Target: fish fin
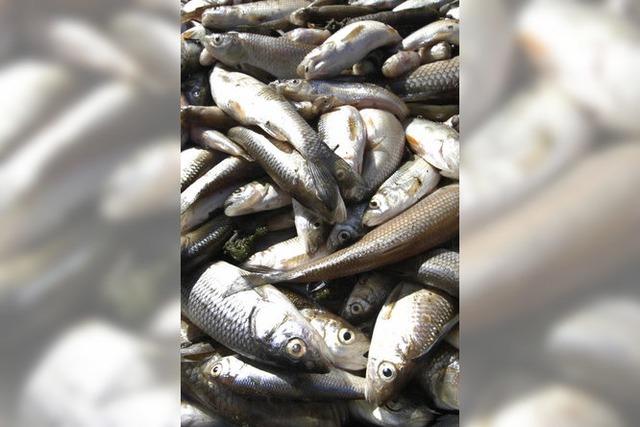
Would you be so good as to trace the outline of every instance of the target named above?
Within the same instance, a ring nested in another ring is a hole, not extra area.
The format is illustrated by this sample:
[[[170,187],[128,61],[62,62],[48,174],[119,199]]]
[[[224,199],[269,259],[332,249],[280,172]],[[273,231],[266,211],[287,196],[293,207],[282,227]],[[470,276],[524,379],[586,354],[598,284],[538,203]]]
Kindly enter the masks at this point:
[[[447,335],[452,331],[459,322],[459,316],[457,313],[450,321],[445,324],[440,333],[437,339],[428,347],[421,353],[413,358],[413,361],[418,362],[422,362],[425,358],[425,356],[428,356],[432,349],[437,346],[440,342],[444,340]]]
[[[266,121],[266,122],[260,124],[260,127],[270,136],[280,141],[287,141],[287,138],[278,131],[275,127],[270,121]]]
[[[275,271],[270,273],[266,273],[250,272],[242,275],[233,282],[227,289],[223,296],[225,298],[240,292],[247,291],[265,285],[287,280],[289,275],[288,272]]]

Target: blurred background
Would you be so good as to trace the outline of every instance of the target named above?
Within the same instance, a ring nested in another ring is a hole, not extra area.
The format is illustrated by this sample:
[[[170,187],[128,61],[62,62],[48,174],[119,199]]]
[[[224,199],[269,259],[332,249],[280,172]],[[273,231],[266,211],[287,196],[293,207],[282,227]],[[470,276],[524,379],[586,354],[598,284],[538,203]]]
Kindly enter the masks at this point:
[[[114,0],[107,2],[69,0],[0,2],[0,184],[0,328],[2,337],[0,373],[0,425],[51,426],[174,426],[179,424],[178,333],[178,258],[179,49],[178,6],[175,0]],[[462,424],[477,426],[632,426],[638,418],[636,399],[640,386],[640,256],[640,118],[640,3],[636,0],[582,1],[466,0],[462,2],[462,214]]]
[[[462,89],[461,246],[462,424],[473,426],[613,426],[637,425],[639,408],[636,403],[640,384],[640,290],[638,286],[640,250],[640,202],[637,195],[640,182],[640,122],[637,108],[640,101],[640,4],[637,0],[551,1],[465,0],[462,4]]]
[[[179,126],[178,122],[179,70],[178,7],[176,1],[144,0],[83,1],[77,0],[0,2],[0,183],[0,333],[2,337],[0,373],[0,426],[177,426],[179,418],[178,335],[179,320],[178,193]]]

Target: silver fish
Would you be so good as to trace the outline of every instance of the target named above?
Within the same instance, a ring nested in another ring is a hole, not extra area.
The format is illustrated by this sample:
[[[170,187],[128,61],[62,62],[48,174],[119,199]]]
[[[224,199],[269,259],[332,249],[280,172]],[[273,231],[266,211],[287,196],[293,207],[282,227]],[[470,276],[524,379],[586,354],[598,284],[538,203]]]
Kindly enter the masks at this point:
[[[362,167],[362,162],[367,138],[365,125],[357,109],[351,106],[342,106],[321,116],[318,123],[319,136],[327,146],[350,165],[356,173],[360,174]]]
[[[373,333],[367,368],[367,380],[366,397],[367,401],[379,405],[397,396],[400,391],[407,383],[417,367],[415,359],[421,356],[436,342],[446,324],[452,320],[455,314],[455,308],[451,301],[438,293],[407,282],[400,282],[389,296],[378,316]]]
[[[390,293],[398,282],[391,276],[376,272],[361,274],[352,290],[341,313],[346,320],[356,323],[361,323],[375,317]]]
[[[416,203],[427,194],[435,189],[440,180],[440,175],[436,169],[423,159],[414,155],[411,160],[407,161],[382,184],[370,201],[368,207],[363,216],[363,224],[372,227],[378,225],[394,217]]]
[[[306,208],[294,199],[292,199],[292,203],[294,215],[294,220],[297,233],[305,248],[306,253],[311,255],[317,252],[325,243],[327,234],[329,230],[329,225],[319,216],[312,211]]]
[[[433,353],[422,367],[419,376],[420,383],[430,399],[438,409],[448,411],[455,410],[459,410],[459,383],[460,369],[459,354],[458,350],[446,343],[440,343]]]
[[[391,78],[395,78],[414,70],[419,67],[422,62],[420,55],[416,52],[410,51],[399,51],[387,59],[383,65],[382,72],[385,77]]]
[[[345,69],[364,59],[367,54],[377,48],[388,45],[394,45],[401,42],[401,38],[397,31],[388,25],[375,21],[360,21],[346,26],[335,33],[322,44],[309,53],[300,64],[298,68],[298,75],[310,79],[316,79],[336,76]]]
[[[180,186],[181,191],[182,191],[205,173],[211,168],[220,160],[220,156],[217,155],[209,150],[194,148],[190,148],[180,153],[180,165],[181,169]]]
[[[325,29],[313,28],[297,28],[284,34],[283,36],[295,42],[313,45],[318,45],[322,44],[325,40],[331,36],[331,32]]]
[[[232,141],[222,133],[216,130],[195,126],[191,128],[190,136],[192,141],[200,146],[232,155],[232,156],[241,157],[248,161],[253,161],[253,159],[237,144]]]
[[[438,9],[443,6],[452,1],[450,0],[406,0],[392,10],[395,10],[393,11],[412,9],[416,8],[431,7]]]
[[[454,179],[458,179],[459,173],[460,152],[459,135],[455,130],[450,127],[443,124],[418,118],[413,118],[405,127],[406,136],[410,149],[439,170],[440,170],[442,175]]]
[[[307,308],[299,311],[319,333],[323,338],[330,352],[334,365],[339,368],[354,371],[361,370],[366,367],[367,361],[365,354],[369,350],[370,342],[366,335],[342,318],[324,309],[317,309]]]
[[[457,298],[459,294],[459,254],[457,250],[453,250],[446,248],[436,248],[425,253],[409,259],[395,265],[389,266],[388,271],[395,275],[433,287],[440,289]]]
[[[334,368],[328,373],[324,374],[306,373],[294,373],[281,370],[268,370],[253,365],[240,359],[236,356],[226,356],[217,361],[209,370],[205,372],[205,376],[213,378],[234,392],[239,394],[256,397],[298,400],[312,400],[363,399],[364,393],[365,379]]]
[[[423,64],[446,60],[452,58],[452,49],[450,44],[445,42],[441,42],[429,47],[423,47],[418,50],[418,54],[420,59]]]
[[[257,212],[277,209],[291,204],[291,196],[269,180],[261,180],[259,181],[253,181],[237,188],[224,202],[225,212],[226,216],[235,216],[244,215]]]
[[[327,242],[327,248],[329,252],[333,252],[346,246],[354,242],[364,235],[368,228],[363,224],[362,219],[365,211],[367,207],[367,203],[361,203],[347,207],[347,218],[344,222],[336,223],[330,233]]]
[[[458,21],[450,19],[443,19],[431,23],[404,38],[402,42],[402,49],[407,50],[416,50],[422,47],[429,47],[441,42],[444,42],[455,45],[459,45],[459,25]]]
[[[211,7],[205,10],[202,14],[202,23],[205,27],[218,30],[232,30],[244,25],[250,26],[280,19],[286,17],[292,12],[309,4],[309,0],[264,0],[243,4],[228,6]]]
[[[382,110],[364,109],[360,113],[366,125],[367,137],[367,145],[364,157],[362,176],[368,187],[370,193],[376,191],[379,187],[398,167],[403,155],[405,146],[405,134],[401,123],[390,113]]]
[[[329,350],[317,333],[284,295],[271,285],[266,285],[255,288],[248,287],[244,291],[225,297],[225,290],[231,283],[246,280],[243,270],[221,261],[213,264],[197,278],[187,278],[182,284],[182,310],[187,317],[216,341],[245,356],[262,362],[278,366],[289,367],[312,372],[327,372],[332,364]]]
[[[322,247],[312,255],[308,254],[305,246],[299,236],[291,239],[275,244],[264,250],[254,254],[243,264],[243,268],[253,271],[269,271],[273,270],[282,271],[287,271],[305,264],[311,261],[322,257],[328,253]]]

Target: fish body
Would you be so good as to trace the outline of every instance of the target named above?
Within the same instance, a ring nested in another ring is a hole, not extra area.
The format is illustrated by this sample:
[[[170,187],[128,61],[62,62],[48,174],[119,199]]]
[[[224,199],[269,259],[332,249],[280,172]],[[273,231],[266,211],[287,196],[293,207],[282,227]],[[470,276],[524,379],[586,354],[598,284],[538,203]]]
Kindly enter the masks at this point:
[[[361,323],[375,317],[397,282],[392,276],[377,272],[370,272],[360,276],[347,299],[341,314],[347,320],[356,323]]]
[[[232,141],[222,133],[216,130],[195,126],[191,130],[190,135],[192,141],[202,147],[218,151],[237,157],[241,157],[248,161],[252,161],[252,160],[243,149]]]
[[[292,271],[267,277],[269,281],[290,281],[305,282],[325,280],[347,276],[367,271],[405,259],[450,240],[458,231],[459,223],[459,185],[448,185],[435,191],[401,214],[369,232],[362,239],[350,246],[325,257],[320,258]]]
[[[290,195],[282,190],[272,182],[268,180],[263,180],[259,181],[253,181],[236,189],[226,200],[224,204],[226,216],[235,216],[244,215],[257,212],[277,209],[291,204],[291,199]]]
[[[414,155],[412,159],[405,163],[384,182],[373,196],[363,217],[363,223],[370,227],[378,225],[392,218],[414,204],[427,194],[435,189],[440,180],[440,175],[437,170],[421,157]]]
[[[350,105],[358,109],[369,108],[375,108],[389,111],[401,119],[405,118],[408,114],[408,109],[400,98],[386,89],[371,83],[356,82],[358,83],[334,81],[293,79],[273,82],[271,84],[277,91],[289,99],[296,101],[310,101],[322,111],[326,112],[343,105]]]
[[[347,217],[345,221],[336,223],[331,231],[327,240],[327,248],[329,252],[333,252],[346,246],[356,241],[366,233],[367,227],[363,224],[362,219],[368,203],[361,203],[347,207]]]
[[[223,6],[206,9],[202,14],[202,23],[205,27],[216,30],[232,30],[237,29],[242,26],[253,26],[279,20],[286,17],[292,12],[309,4],[308,0],[262,0],[254,2],[243,4]]]
[[[302,266],[327,254],[326,250],[322,248],[311,255],[307,253],[305,245],[299,237],[297,237],[275,244],[252,255],[243,265],[244,268],[253,271],[288,271]]]
[[[459,410],[459,382],[460,372],[459,351],[446,343],[440,343],[437,348],[422,367],[419,376],[419,380],[421,385],[426,392],[429,399],[439,410],[450,411]]]
[[[180,152],[180,165],[181,169],[180,186],[182,191],[205,173],[219,161],[221,157],[212,151],[196,148],[190,148]]]
[[[186,233],[194,230],[207,221],[215,214],[218,209],[222,208],[227,197],[237,188],[238,184],[233,184],[223,187],[196,199],[193,203],[186,208],[184,212],[180,214],[180,226],[181,233]]]
[[[294,42],[316,46],[322,44],[331,34],[331,32],[325,29],[313,28],[297,28],[284,34],[283,38],[285,37]]]
[[[364,399],[364,389],[365,379],[334,368],[328,373],[324,374],[306,373],[293,373],[282,370],[264,369],[242,360],[236,356],[226,356],[217,361],[205,374],[215,379],[234,392],[239,394],[261,398],[267,398],[316,401],[321,400],[356,399]]]
[[[360,21],[346,26],[335,33],[322,44],[309,53],[300,64],[298,68],[298,75],[303,76],[307,79],[318,79],[336,76],[343,70],[352,66],[364,58],[370,52],[377,48],[388,45],[394,45],[401,42],[401,38],[397,31],[388,25],[375,21]]]
[[[452,1],[450,0],[406,0],[392,10],[396,11],[407,10],[418,8],[429,7],[438,10],[443,6]]]
[[[272,37],[264,35],[246,33],[230,32],[213,34],[205,37],[204,42],[205,47],[218,60],[227,65],[236,66],[246,64],[260,69],[280,79],[297,77],[296,70],[297,66],[315,46],[293,41],[285,37]]]
[[[414,118],[405,127],[406,136],[410,149],[433,166],[440,170],[442,175],[454,179],[458,179],[459,173],[460,152],[459,135],[455,129],[443,124],[419,118]]]
[[[457,298],[459,294],[459,252],[445,248],[436,248],[418,256],[406,260],[389,268],[390,273],[421,283],[426,286],[431,286],[440,289]]]
[[[310,6],[297,10],[290,15],[290,21],[296,25],[301,26],[305,26],[309,23],[316,24],[325,24],[333,20],[340,21],[346,19],[371,13],[376,9],[365,6],[342,5],[336,4],[334,5]]]
[[[334,110],[326,113],[321,116],[318,123],[318,129],[321,140],[333,151],[350,165],[356,173],[361,174],[363,156],[367,138],[365,125],[357,109],[351,106],[342,106]]]
[[[455,57],[449,60],[439,61],[423,65],[401,78],[389,81],[389,88],[402,99],[408,102],[421,101],[443,100],[447,101],[452,100],[457,101],[459,89],[459,57]]]
[[[420,66],[421,62],[421,57],[417,52],[409,51],[399,51],[387,59],[383,65],[382,70],[383,75],[388,78],[395,78],[414,70]]]
[[[452,58],[452,49],[450,44],[446,42],[440,42],[431,46],[425,47],[421,47],[418,52],[420,59],[423,64],[446,60]]]
[[[195,124],[219,130],[226,130],[238,124],[223,111],[218,106],[213,106],[183,105],[180,109],[180,119],[182,123]]]
[[[425,25],[438,19],[438,15],[437,11],[429,7],[423,7],[414,9],[395,11],[386,10],[354,18],[347,21],[347,25],[364,20],[381,22],[391,26],[398,31],[401,36],[405,37],[421,28]]]
[[[445,325],[453,319],[456,310],[452,302],[446,297],[436,292],[408,282],[402,282],[391,292],[377,318],[370,347],[367,371],[366,400],[374,404],[380,405],[396,397],[409,380],[417,367],[415,359],[423,355],[439,338]]]
[[[312,211],[306,208],[293,198],[292,203],[294,215],[294,220],[297,233],[305,248],[306,254],[313,254],[323,247],[329,230],[329,225],[319,216]]]
[[[227,263],[219,261],[212,264],[197,278],[186,278],[182,284],[182,310],[188,318],[216,341],[245,356],[264,363],[312,372],[327,372],[332,364],[329,352],[323,340],[286,297],[270,284],[254,288],[247,286],[246,290],[232,295],[225,295],[226,288],[235,282],[246,280],[244,271]]]
[[[429,47],[441,42],[444,42],[455,45],[459,45],[459,25],[458,21],[450,19],[443,19],[431,23],[404,38],[402,42],[402,49],[407,50],[416,50],[422,47]]]
[[[244,125],[257,125],[275,138],[288,141],[306,159],[314,181],[314,188],[320,198],[330,211],[339,208],[341,195],[347,200],[357,201],[364,197],[364,185],[359,176],[352,171],[348,164],[329,149],[326,145],[322,144],[317,134],[288,101],[272,88],[251,77],[241,73],[229,71],[216,64],[211,75],[211,83],[216,103],[222,109]],[[336,185],[336,181],[340,188],[340,193]]]
[[[391,114],[383,110],[365,109],[360,111],[366,127],[367,139],[367,145],[364,157],[362,176],[368,186],[369,194],[374,193],[384,181],[391,176],[400,164],[405,149],[405,136],[402,124]]]
[[[233,228],[230,218],[223,215],[214,218],[198,228],[180,237],[181,255],[181,260],[184,265],[195,265],[207,259],[213,259],[222,248],[227,239],[233,234]]]

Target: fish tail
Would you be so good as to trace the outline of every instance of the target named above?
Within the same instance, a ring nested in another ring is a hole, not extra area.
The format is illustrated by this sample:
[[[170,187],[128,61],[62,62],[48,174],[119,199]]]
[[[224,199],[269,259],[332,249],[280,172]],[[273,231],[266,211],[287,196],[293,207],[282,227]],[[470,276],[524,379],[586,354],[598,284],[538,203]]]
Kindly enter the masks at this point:
[[[311,161],[307,161],[308,168],[313,181],[316,193],[318,197],[331,213],[339,206],[340,198],[338,188],[333,176],[325,165]]]

